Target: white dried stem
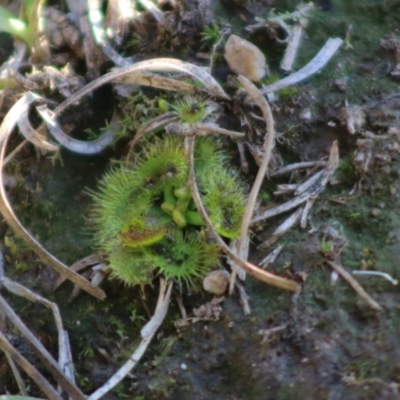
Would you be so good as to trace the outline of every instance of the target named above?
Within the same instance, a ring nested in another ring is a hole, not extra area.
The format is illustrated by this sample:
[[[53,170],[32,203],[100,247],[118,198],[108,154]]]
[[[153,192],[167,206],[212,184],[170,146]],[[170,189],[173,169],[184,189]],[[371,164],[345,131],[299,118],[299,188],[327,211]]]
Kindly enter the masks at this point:
[[[175,113],[169,112],[156,117],[139,127],[134,137],[131,141],[129,145],[129,150],[126,159],[126,165],[130,162],[132,154],[133,154],[133,150],[136,144],[145,134],[164,127],[167,125],[172,123],[178,120],[178,118]]]
[[[5,352],[6,357],[18,386],[21,395],[24,396],[28,396],[28,392],[27,392],[25,384],[19,371],[11,355],[7,352]]]
[[[284,55],[282,59],[280,67],[283,71],[288,72],[293,69],[293,64],[297,54],[300,43],[300,40],[303,32],[303,28],[302,24],[296,24],[292,31],[288,42],[286,48]]]
[[[160,282],[159,296],[155,312],[153,316],[147,324],[143,328],[141,332],[142,340],[138,347],[129,359],[103,386],[96,390],[93,394],[89,396],[87,400],[96,400],[101,398],[119,383],[137,364],[145,352],[157,330],[165,318],[168,309],[173,282],[172,282],[167,285],[165,281],[161,279]]]
[[[351,272],[355,275],[375,276],[379,276],[387,280],[393,284],[393,285],[397,285],[398,284],[398,280],[393,278],[392,276],[387,273],[386,273],[380,271],[360,270],[354,270]]]
[[[324,173],[324,170],[320,170],[322,171],[319,171],[313,175],[308,179],[304,182],[298,185],[294,193],[295,195],[299,195],[305,192],[318,181],[320,180]]]
[[[109,43],[104,32],[103,27],[103,17],[101,9],[101,3],[97,0],[87,0],[88,10],[88,19],[91,25],[91,30],[85,33],[92,34],[94,39],[97,44],[101,49],[105,55],[117,65],[122,67],[130,64],[130,62],[119,55],[112,47]]]
[[[280,175],[300,169],[303,169],[315,167],[326,167],[328,162],[324,161],[309,161],[307,162],[301,162],[288,165],[272,173],[271,174],[272,177]]]
[[[308,192],[303,192],[298,196],[281,205],[268,209],[262,212],[254,218],[251,222],[253,224],[264,220],[280,214],[296,207],[311,198],[316,198],[324,189],[326,185],[333,175],[339,163],[339,156],[338,145],[337,141],[333,141],[331,148],[327,167],[321,172],[324,172],[318,176],[321,178],[310,187]]]
[[[39,148],[50,151],[58,151],[59,147],[53,144],[48,142],[45,136],[31,126],[28,115],[29,108],[28,106],[23,109],[17,122],[18,123],[18,127],[20,131],[27,140]]]
[[[199,123],[195,124],[175,123],[171,123],[166,126],[165,130],[167,134],[177,135],[184,136],[194,136],[192,135],[201,136],[205,136],[213,134],[222,134],[236,138],[242,138],[246,135],[241,132],[233,131],[222,128],[215,124],[209,123],[205,123],[203,124]]]
[[[28,142],[28,140],[24,139],[17,147],[8,154],[5,158],[3,162],[3,169],[14,157],[18,152],[22,150],[22,149]]]
[[[67,377],[62,369],[46,349],[27,327],[14,311],[4,298],[4,297],[0,295],[0,307],[9,320],[14,324],[21,334],[29,343],[31,347],[38,357],[60,385],[74,400],[84,400],[87,398],[74,383]],[[18,361],[14,356],[13,358],[18,362]]]
[[[245,315],[249,315],[251,312],[251,310],[249,302],[250,298],[246,291],[244,287],[240,282],[236,281],[235,286],[237,287],[239,294],[240,299],[243,309]]]
[[[303,211],[301,208],[299,208],[281,224],[275,230],[270,238],[258,246],[261,247],[268,247],[274,243],[288,231],[297,224]]]
[[[97,139],[90,141],[81,141],[73,138],[67,135],[63,132],[55,118],[55,113],[49,110],[46,105],[35,107],[44,121],[51,135],[61,144],[68,149],[74,152],[84,154],[95,154],[102,151],[114,141],[114,135],[110,132],[105,132]]]
[[[191,189],[193,199],[196,206],[212,236],[222,251],[249,274],[262,281],[274,286],[290,291],[296,291],[299,289],[299,285],[294,281],[273,274],[263,270],[249,262],[240,258],[234,253],[230,249],[225,242],[216,231],[203,205],[196,181],[194,167],[194,152],[195,136],[190,136],[186,138],[189,151],[189,185]]]
[[[124,75],[113,80],[114,83],[125,85],[138,85],[149,86],[155,88],[171,91],[176,91],[181,93],[185,93],[194,95],[203,92],[202,90],[193,85],[183,81],[176,79],[170,78],[147,72],[136,72],[128,75]]]
[[[282,195],[290,193],[292,193],[296,190],[299,185],[297,184],[281,184],[277,185],[277,190],[275,190],[273,194],[276,195]]]
[[[315,201],[315,197],[309,197],[311,198],[307,199],[306,203],[301,213],[300,226],[303,229],[305,229],[307,225],[307,220],[309,212]]]
[[[325,66],[327,63],[333,56],[341,45],[343,40],[339,38],[330,38],[321,49],[318,53],[308,64],[298,71],[283,79],[279,80],[279,81],[267,86],[263,86],[261,91],[263,95],[282,89],[286,87],[297,83],[307,78],[315,73]]]
[[[231,29],[224,29],[221,33],[221,34],[217,42],[213,45],[212,52],[210,58],[210,62],[209,71],[212,75],[215,55],[218,48],[226,36],[227,35],[231,33]]]
[[[275,260],[282,250],[284,246],[280,245],[276,248],[263,259],[258,263],[261,267],[266,268],[275,261]]]
[[[382,311],[382,307],[374,300],[368,294],[358,282],[359,281],[355,280],[349,272],[345,270],[343,266],[337,263],[327,260],[328,265],[342,277],[356,292],[373,310],[378,311]]]
[[[38,302],[51,309],[55,322],[56,327],[58,334],[59,356],[59,365],[74,384],[75,380],[73,372],[71,376],[72,366],[71,364],[72,360],[72,356],[70,352],[70,346],[66,341],[68,337],[65,334],[61,316],[57,305],[16,282],[11,280],[3,275],[0,280],[4,287],[10,292],[33,302]]]
[[[105,297],[104,291],[99,288],[95,288],[84,278],[72,271],[41,246],[36,240],[24,227],[15,215],[7,198],[3,180],[3,162],[6,150],[6,146],[8,138],[17,122],[22,109],[37,99],[37,96],[27,92],[15,103],[4,118],[0,127],[0,210],[8,224],[12,228],[16,234],[24,240],[30,248],[36,252],[42,259],[58,272],[64,275],[82,289],[95,297],[102,299]]]
[[[57,107],[53,112],[57,115],[66,109],[69,105],[77,103],[82,97],[90,93],[97,88],[120,77],[141,71],[177,72],[183,73],[191,76],[203,84],[209,93],[219,98],[230,100],[230,98],[215,79],[209,74],[201,68],[193,64],[170,58],[160,58],[158,59],[152,59],[132,64],[128,66],[120,68],[117,68],[93,81],[81,89],[76,92]]]
[[[72,265],[71,265],[70,269],[76,272],[82,271],[84,269],[90,266],[92,266],[100,263],[102,260],[99,253],[94,253],[79,260]],[[53,290],[56,290],[61,284],[65,282],[67,278],[64,276],[60,276],[53,285]]]
[[[17,351],[7,339],[0,329],[0,349],[11,357],[38,386],[46,396],[48,399],[57,400],[63,400],[63,398],[28,360]]]
[[[268,103],[254,84],[242,75],[237,78],[261,110],[266,124],[266,133],[264,143],[262,161],[247,201],[242,221],[240,235],[239,235],[237,248],[239,257],[243,259],[247,259],[248,253],[248,242],[246,242],[247,238],[251,219],[253,215],[256,202],[261,185],[267,173],[268,166],[270,161],[274,144],[275,135],[275,131],[273,115]],[[229,291],[232,295],[233,291],[238,267],[234,265],[231,276]]]
[[[156,5],[149,0],[138,0],[141,5],[149,12],[151,13],[157,22],[161,25],[165,24],[165,20],[163,12],[156,7]]]

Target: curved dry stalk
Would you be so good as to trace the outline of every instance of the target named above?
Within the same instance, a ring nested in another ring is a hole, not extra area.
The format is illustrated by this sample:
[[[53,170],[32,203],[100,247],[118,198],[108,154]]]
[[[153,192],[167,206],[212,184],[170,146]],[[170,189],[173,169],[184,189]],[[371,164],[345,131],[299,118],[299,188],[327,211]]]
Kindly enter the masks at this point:
[[[0,331],[0,349],[10,356],[25,372],[38,386],[46,396],[49,399],[59,400],[63,400],[63,398],[28,360],[17,351],[7,339],[5,335]]]
[[[149,0],[138,0],[141,5],[149,12],[151,13],[156,20],[160,25],[164,24],[165,20],[163,12],[156,7],[156,5]]]
[[[66,148],[74,152],[84,154],[95,154],[102,151],[114,141],[114,135],[110,132],[105,132],[98,138],[94,140],[85,142],[73,138],[65,134],[59,126],[55,118],[55,114],[48,109],[46,105],[37,106],[36,108],[44,121],[51,135],[61,144]]]
[[[164,127],[169,124],[178,120],[178,118],[175,113],[169,112],[156,117],[140,126],[136,133],[136,134],[129,144],[129,149],[128,153],[126,157],[126,163],[129,163],[131,155],[136,144],[145,134]]]
[[[19,117],[21,108],[28,104],[32,103],[37,97],[28,91],[12,107],[4,118],[0,127],[0,211],[9,225],[14,231],[19,236],[25,241],[30,248],[34,251],[47,263],[58,272],[64,275],[82,289],[95,297],[101,299],[105,298],[105,294],[103,290],[94,287],[85,279],[71,270],[41,246],[36,240],[24,227],[15,215],[7,198],[4,186],[3,177],[3,162],[5,154],[7,141],[9,136]]]
[[[300,287],[295,281],[278,276],[264,270],[263,270],[251,263],[242,259],[232,252],[225,242],[216,231],[207,213],[201,200],[196,181],[194,167],[194,152],[195,136],[187,136],[186,141],[188,146],[189,156],[189,185],[191,189],[194,202],[205,223],[211,234],[223,252],[237,264],[245,270],[249,274],[260,280],[276,287],[291,291],[297,291]]]
[[[93,266],[100,263],[102,260],[99,253],[94,253],[81,259],[77,261],[72,265],[71,264],[70,269],[76,272],[78,272],[90,266]],[[55,290],[68,279],[64,275],[60,275],[53,285],[52,289]]]
[[[51,151],[58,151],[59,147],[58,146],[48,142],[44,135],[43,135],[37,131],[31,126],[28,115],[29,108],[29,104],[27,104],[22,110],[18,119],[17,123],[20,131],[25,138],[36,146],[43,149]],[[38,95],[36,99],[41,99]]]
[[[141,71],[177,72],[183,73],[191,76],[203,84],[209,93],[220,98],[229,100],[230,98],[214,78],[204,70],[196,65],[171,58],[160,58],[158,59],[152,59],[132,64],[125,67],[115,69],[93,81],[76,92],[57,107],[54,110],[55,115],[57,115],[65,110],[69,106],[77,102],[84,96],[90,93],[97,88],[120,77]]]
[[[248,242],[247,238],[251,219],[253,215],[256,202],[259,191],[267,172],[268,165],[270,161],[274,144],[275,135],[275,131],[273,115],[268,103],[254,84],[249,80],[243,76],[239,76],[238,79],[245,89],[251,96],[262,112],[266,125],[266,131],[263,153],[263,158],[256,177],[249,195],[242,221],[241,230],[236,247],[239,257],[242,258],[247,259],[248,253]],[[233,293],[238,266],[234,263],[231,277],[229,291],[231,294]]]
[[[129,64],[129,60],[126,60],[115,51],[109,43],[104,32],[102,24],[103,22],[103,18],[101,10],[101,2],[97,0],[87,0],[87,4],[83,7],[87,7],[87,13],[88,21],[90,22],[91,28],[87,34],[91,34],[96,43],[107,57],[114,62],[117,66],[125,66]]]
[[[124,365],[101,387],[88,397],[88,400],[97,400],[101,398],[121,381],[136,365],[144,354],[154,335],[165,318],[168,309],[173,283],[173,281],[168,284],[162,279],[161,279],[158,299],[155,313],[148,323],[142,328],[141,335],[143,339],[135,351]]]
[[[124,75],[113,80],[113,83],[135,85],[152,86],[150,87],[171,91],[177,91],[181,93],[185,93],[194,95],[200,93],[204,92],[204,91],[189,83],[176,79],[166,77],[146,72],[136,72],[128,75]]]
[[[14,311],[4,298],[4,297],[0,295],[0,308],[4,313],[8,319],[12,322],[22,335],[29,343],[32,349],[50,372],[63,389],[67,393],[75,400],[85,400],[86,397],[75,384],[71,382],[69,378],[64,373],[58,364],[46,349],[27,327]],[[51,400],[54,397],[50,397]]]
[[[309,63],[299,70],[292,74],[287,77],[267,86],[263,86],[261,93],[266,96],[267,94],[297,83],[307,78],[312,75],[325,66],[327,62],[331,59],[341,45],[343,40],[339,38],[330,38],[320,50],[317,54]]]

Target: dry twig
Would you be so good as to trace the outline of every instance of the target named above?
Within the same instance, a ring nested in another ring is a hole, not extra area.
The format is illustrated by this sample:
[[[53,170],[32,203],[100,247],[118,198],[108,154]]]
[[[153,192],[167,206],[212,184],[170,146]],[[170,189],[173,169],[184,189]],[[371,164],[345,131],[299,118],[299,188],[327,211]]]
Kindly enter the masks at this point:
[[[267,133],[266,131],[263,153],[263,158],[249,196],[242,221],[240,234],[238,240],[237,248],[239,257],[246,260],[248,256],[248,243],[247,236],[249,235],[248,230],[251,219],[253,215],[256,202],[259,191],[267,171],[268,165],[270,161],[274,144],[275,134],[274,121],[272,112],[267,101],[261,94],[257,87],[246,78],[239,75],[238,80],[244,87],[251,96],[261,110],[266,124]],[[238,266],[234,264],[231,277],[229,292],[233,293]]]
[[[206,225],[216,242],[224,253],[247,272],[256,278],[271,285],[290,291],[296,291],[299,289],[299,285],[294,281],[273,274],[261,269],[249,262],[242,259],[233,253],[216,231],[207,213],[201,200],[196,181],[194,167],[194,158],[193,151],[194,153],[195,136],[188,136],[186,139],[189,155],[189,185],[191,189],[194,202]]]
[[[382,307],[375,301],[369,295],[357,281],[353,278],[351,274],[344,269],[340,264],[327,260],[328,265],[341,276],[371,308],[376,311],[382,311]]]
[[[141,335],[143,339],[135,351],[124,365],[101,387],[88,397],[88,400],[96,400],[101,398],[121,381],[136,365],[144,354],[154,335],[166,316],[169,304],[172,287],[173,283],[172,282],[168,284],[161,278],[160,283],[159,296],[155,312],[153,316],[147,324],[141,329]]]
[[[15,215],[7,198],[4,186],[3,177],[3,161],[5,156],[7,141],[19,117],[21,112],[26,106],[35,101],[37,97],[28,92],[16,102],[4,118],[0,127],[0,210],[9,225],[17,235],[21,237],[27,244],[31,248],[46,262],[59,273],[64,275],[82,289],[97,298],[102,299],[105,297],[104,291],[99,288],[94,287],[85,279],[71,270],[43,248],[29,232],[24,227]]]
[[[73,383],[46,349],[27,327],[14,311],[4,298],[4,297],[0,295],[0,308],[11,322],[12,322],[22,335],[29,343],[33,350],[63,389],[75,400],[84,400],[87,398],[74,383]],[[14,360],[22,366],[20,358],[14,353],[12,353]],[[7,343],[3,339],[4,346],[7,346]],[[8,346],[7,351],[13,351]],[[50,399],[55,398],[62,398],[60,397],[50,397]]]

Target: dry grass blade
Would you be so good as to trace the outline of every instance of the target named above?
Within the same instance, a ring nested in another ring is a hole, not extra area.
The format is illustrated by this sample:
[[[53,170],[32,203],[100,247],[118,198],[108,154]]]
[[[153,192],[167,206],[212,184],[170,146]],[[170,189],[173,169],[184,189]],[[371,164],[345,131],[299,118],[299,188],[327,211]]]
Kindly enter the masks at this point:
[[[148,11],[151,13],[158,23],[162,25],[165,21],[163,13],[156,7],[154,3],[153,3],[149,0],[138,0],[141,5]]]
[[[294,208],[303,203],[309,199],[312,193],[304,193],[284,203],[275,207],[270,208],[264,211],[260,214],[255,217],[251,222],[253,224],[267,219],[278,215],[288,211]]]
[[[178,120],[178,118],[175,113],[169,112],[156,117],[142,125],[137,131],[136,134],[130,143],[129,151],[128,152],[126,162],[128,164],[130,160],[133,153],[133,149],[136,144],[145,134],[164,127],[169,124]]]
[[[274,144],[275,135],[275,131],[273,115],[268,103],[254,84],[249,80],[243,76],[239,76],[238,79],[245,89],[250,95],[261,110],[266,124],[266,131],[263,153],[263,158],[249,196],[246,206],[241,226],[241,231],[238,240],[237,248],[239,257],[247,260],[248,252],[247,238],[251,219],[253,215],[256,202],[259,191],[267,171],[271,157]],[[233,293],[238,266],[234,265],[231,277],[229,292]]]
[[[315,199],[324,189],[326,185],[333,175],[339,163],[339,154],[337,141],[333,141],[327,166],[324,170],[317,173],[320,179],[311,186],[307,192],[303,192],[298,196],[281,205],[268,209],[255,216],[251,223],[252,224],[256,223],[288,211],[309,200],[310,198]]]
[[[209,93],[217,97],[225,99],[230,99],[230,98],[214,78],[201,68],[193,64],[170,58],[161,58],[157,59],[152,59],[132,64],[122,68],[115,69],[90,83],[76,92],[57,107],[54,111],[55,115],[62,112],[69,106],[79,101],[84,96],[90,93],[97,88],[120,77],[141,71],[179,72],[189,75],[203,84]]]
[[[13,373],[15,379],[17,383],[20,394],[27,397],[28,393],[26,387],[26,386],[18,369],[17,366],[14,361],[10,354],[6,352],[5,354],[8,362]]]
[[[193,153],[195,140],[195,137],[191,136],[186,138],[189,152],[190,168],[189,184],[191,189],[194,202],[205,223],[211,234],[223,252],[248,273],[258,279],[271,285],[290,291],[297,291],[300,287],[296,282],[273,274],[259,268],[251,263],[240,258],[230,250],[230,249],[216,231],[212,224],[201,200],[196,181],[194,167],[194,157]]]
[[[328,162],[324,161],[309,161],[307,162],[301,162],[288,165],[272,173],[271,176],[276,176],[284,174],[299,169],[317,167],[326,167]]]
[[[88,266],[92,266],[100,263],[102,260],[99,254],[100,253],[95,253],[88,256],[87,256],[71,265],[70,269],[76,272],[78,272],[88,267]],[[55,290],[63,283],[68,279],[64,276],[60,276],[56,281],[53,286],[53,290]]]
[[[275,230],[270,238],[262,243],[258,246],[259,248],[264,247],[268,247],[274,243],[290,229],[295,226],[298,222],[302,213],[303,213],[303,209],[299,208],[281,224]]]
[[[31,346],[33,350],[63,389],[75,400],[85,400],[86,397],[75,384],[71,382],[69,378],[64,373],[58,364],[36,337],[35,337],[2,296],[0,294],[0,308],[6,316],[16,327]]]
[[[10,355],[12,358],[39,387],[48,399],[57,400],[63,400],[63,398],[50,384],[30,362],[18,352],[7,339],[5,335],[0,331],[0,346],[1,350]]]
[[[85,279],[71,270],[43,248],[29,232],[24,227],[16,217],[8,200],[6,194],[3,181],[3,164],[6,148],[7,140],[19,117],[21,108],[35,100],[35,96],[28,92],[16,102],[4,118],[0,127],[0,210],[8,224],[13,229],[15,233],[23,239],[31,249],[35,251],[42,259],[58,272],[64,275],[82,289],[95,297],[101,299],[105,298],[105,294],[103,290],[94,287]]]
[[[43,149],[51,151],[58,151],[59,147],[53,144],[48,142],[44,135],[35,130],[31,125],[29,121],[28,113],[29,109],[29,105],[26,105],[22,111],[18,120],[18,127],[20,131],[27,140],[32,143],[36,146]]]
[[[51,302],[28,289],[16,282],[15,282],[4,276],[5,277],[0,277],[0,281],[8,291],[14,294],[27,299],[33,302],[38,302],[51,309],[55,322],[58,334],[59,356],[59,364],[65,373],[66,369],[69,373],[67,374],[73,383],[75,383],[74,376],[70,374],[71,369],[70,363],[72,359],[69,343],[66,342],[67,337],[65,334],[61,317],[58,307],[55,303]]]
[[[92,141],[82,141],[72,138],[64,133],[55,119],[55,114],[48,109],[46,105],[43,105],[36,108],[43,119],[52,136],[61,144],[68,149],[74,152],[84,154],[95,154],[100,152],[103,150],[113,142],[114,138],[113,134],[109,132],[105,132],[98,138]]]
[[[101,398],[121,381],[136,365],[144,354],[154,335],[165,318],[168,308],[173,284],[172,282],[167,285],[165,281],[161,279],[160,284],[159,295],[155,313],[148,323],[144,326],[141,332],[142,340],[138,347],[125,364],[101,387],[88,397],[88,400],[96,400]]]
[[[170,91],[177,91],[181,93],[194,94],[202,93],[203,91],[191,84],[187,83],[183,81],[154,74],[143,72],[136,72],[128,75],[124,75],[113,80],[113,83],[124,84],[149,86],[155,88],[162,89]]]
[[[215,124],[207,123],[209,124],[201,124],[199,123],[195,124],[175,123],[171,123],[166,126],[165,130],[167,134],[186,136],[196,135],[197,136],[205,136],[213,134],[222,134],[236,138],[242,138],[246,135],[244,133],[235,131],[228,130],[220,127]]]
[[[374,300],[368,294],[358,282],[354,279],[350,273],[345,270],[342,266],[336,263],[327,260],[328,265],[341,276],[371,308],[376,311],[382,311],[382,307]]]
[[[264,86],[261,91],[263,95],[267,95],[267,94],[297,83],[307,78],[315,73],[326,65],[326,64],[332,57],[336,52],[340,46],[342,44],[343,40],[339,38],[330,38],[321,49],[318,53],[306,66],[285,78],[280,80],[277,82],[267,86]]]
[[[282,251],[283,247],[282,245],[278,245],[274,250],[261,260],[258,264],[259,265],[264,268],[266,268],[270,265],[269,264],[273,263],[280,253]]]
[[[108,42],[105,34],[103,28],[103,18],[101,8],[101,3],[97,0],[87,0],[88,15],[88,19],[92,28],[90,32],[98,46],[101,48],[105,55],[117,65],[120,66],[125,66],[129,64],[129,62],[119,55],[111,46]]]

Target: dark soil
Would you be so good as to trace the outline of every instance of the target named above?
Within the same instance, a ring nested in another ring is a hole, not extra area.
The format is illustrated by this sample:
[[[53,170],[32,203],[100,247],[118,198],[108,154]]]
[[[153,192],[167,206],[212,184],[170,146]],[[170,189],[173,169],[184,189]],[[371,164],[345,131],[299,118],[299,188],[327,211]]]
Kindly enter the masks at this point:
[[[345,37],[351,24],[350,49],[344,45],[324,69],[289,92],[283,92],[272,105],[278,133],[284,133],[275,149],[286,163],[325,158],[333,141],[338,139],[341,162],[335,177],[337,183],[328,187],[315,201],[307,229],[294,228],[279,241],[285,248],[270,268],[272,272],[291,277],[302,283],[302,291],[294,295],[246,277],[245,286],[250,298],[251,314],[245,316],[237,295],[225,298],[221,319],[217,321],[201,321],[178,332],[173,323],[180,318],[178,306],[173,299],[167,319],[139,365],[106,399],[184,399],[259,400],[310,399],[349,400],[400,399],[400,295],[399,288],[381,277],[357,276],[358,281],[383,308],[382,312],[373,311],[343,279],[331,283],[331,271],[322,245],[328,241],[347,243],[339,259],[348,271],[369,268],[399,278],[400,226],[400,132],[399,97],[375,104],[389,95],[399,92],[399,76],[394,73],[397,62],[395,52],[381,47],[381,40],[389,35],[398,38],[400,22],[400,1],[355,0],[319,1],[307,27],[295,66],[298,70],[313,57],[329,37]],[[144,299],[138,289],[127,288],[113,280],[103,284],[108,298],[101,303],[83,292],[69,304],[72,285],[67,283],[54,293],[50,290],[56,276],[3,224],[0,231],[5,240],[6,275],[59,304],[70,337],[78,384],[85,393],[91,393],[111,376],[133,352],[140,339],[139,331],[156,304],[157,288],[146,288]],[[62,163],[40,156],[28,144],[6,169],[16,180],[18,185],[9,189],[9,196],[16,213],[47,249],[68,265],[93,252],[87,220],[90,201],[87,191],[95,188],[111,157],[118,158],[126,151],[123,143],[102,156],[86,157],[62,151]],[[260,30],[249,37],[244,28],[273,7],[276,13],[293,10],[298,1],[226,1],[216,1],[199,17],[197,2],[190,2],[178,12],[169,14],[171,31],[160,38],[149,27],[144,45],[138,49],[140,59],[168,55],[204,65],[204,61],[196,58],[204,24],[230,25],[234,33],[250,39],[266,53],[272,75],[284,76],[278,69],[283,47],[273,41],[268,30]],[[11,295],[4,294],[21,317],[53,354],[57,352],[56,332],[48,310]],[[361,132],[351,136],[339,115],[346,103],[363,107],[367,121],[360,131],[369,131],[382,138],[365,143]],[[256,229],[250,260],[256,264],[270,251],[256,249],[288,215],[276,218]],[[5,357],[0,355],[0,392],[18,393]],[[15,346],[35,365],[40,365],[17,332],[0,320]],[[272,195],[278,183],[288,183],[288,177],[266,181],[261,196],[264,206],[269,198],[278,203],[284,200]],[[182,294],[188,312],[212,299],[207,294]],[[228,67],[219,57],[214,70],[223,79]],[[251,183],[255,173],[254,164],[246,178]],[[31,395],[42,395],[31,383]],[[367,168],[363,163],[368,154],[370,158]],[[10,146],[15,146],[20,139],[14,139]]]

